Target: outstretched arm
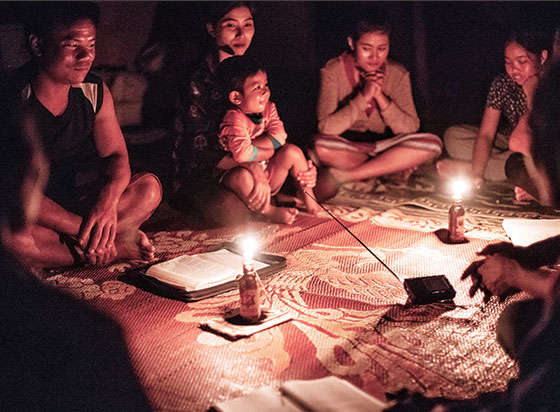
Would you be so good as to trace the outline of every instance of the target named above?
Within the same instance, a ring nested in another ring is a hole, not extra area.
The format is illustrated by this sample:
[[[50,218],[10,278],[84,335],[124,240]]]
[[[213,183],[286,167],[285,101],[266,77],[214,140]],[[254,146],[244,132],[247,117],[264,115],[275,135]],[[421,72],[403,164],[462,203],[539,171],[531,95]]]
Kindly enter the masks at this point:
[[[486,107],[484,112],[479,131],[475,141],[472,157],[472,174],[477,187],[481,186],[484,178],[484,174],[489,160],[493,142],[496,135],[497,130],[501,113],[500,111],[491,107]]]
[[[486,258],[474,262],[462,273],[462,279],[471,278],[473,283],[470,292],[471,297],[479,290],[483,291],[486,301],[494,294],[503,298],[513,291],[520,290],[524,291],[535,297],[546,297],[552,289],[551,285],[555,278],[553,274],[557,272],[544,267],[556,264],[559,257],[560,235],[533,244],[527,247],[516,247],[506,241],[488,246],[478,253]]]

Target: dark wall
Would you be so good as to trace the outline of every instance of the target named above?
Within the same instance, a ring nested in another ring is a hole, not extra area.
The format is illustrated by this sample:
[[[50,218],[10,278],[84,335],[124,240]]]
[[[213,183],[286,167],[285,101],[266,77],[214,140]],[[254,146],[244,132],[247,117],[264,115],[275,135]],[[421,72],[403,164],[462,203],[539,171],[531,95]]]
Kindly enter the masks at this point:
[[[405,65],[411,72],[416,105],[422,120],[422,128],[440,133],[449,125],[459,122],[479,123],[487,91],[493,77],[503,69],[503,41],[510,30],[530,24],[549,30],[560,25],[560,2],[554,2],[353,2],[293,2],[255,2],[256,34],[249,52],[267,63],[272,94],[291,138],[296,142],[304,142],[315,129],[315,105],[320,69],[326,61],[344,51],[351,19],[356,15],[367,15],[381,8],[391,16],[393,23],[391,38],[391,57]],[[171,85],[173,76],[186,76],[205,53],[209,39],[204,26],[210,2],[123,2],[117,3],[99,2],[102,7],[102,22],[97,63],[134,67],[134,58],[143,47],[158,44],[166,45],[171,76],[165,80]],[[24,7],[24,2],[0,2],[0,24],[11,24],[18,21],[18,11]],[[122,24],[123,19],[134,24]]]

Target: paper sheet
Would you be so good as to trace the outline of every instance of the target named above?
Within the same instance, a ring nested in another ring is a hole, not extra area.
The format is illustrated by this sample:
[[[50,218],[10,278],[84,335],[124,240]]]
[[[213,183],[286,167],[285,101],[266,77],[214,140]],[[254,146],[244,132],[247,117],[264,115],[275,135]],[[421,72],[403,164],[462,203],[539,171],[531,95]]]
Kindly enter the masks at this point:
[[[536,242],[555,236],[560,235],[560,219],[504,219],[502,225],[504,229],[514,245],[524,247]]]
[[[280,393],[271,388],[260,388],[245,396],[220,403],[214,407],[221,412],[304,412],[339,412],[343,411],[362,412],[380,412],[393,405],[393,402],[386,402],[373,397],[350,383],[335,376],[328,377],[312,380],[295,380],[284,382],[280,387]]]

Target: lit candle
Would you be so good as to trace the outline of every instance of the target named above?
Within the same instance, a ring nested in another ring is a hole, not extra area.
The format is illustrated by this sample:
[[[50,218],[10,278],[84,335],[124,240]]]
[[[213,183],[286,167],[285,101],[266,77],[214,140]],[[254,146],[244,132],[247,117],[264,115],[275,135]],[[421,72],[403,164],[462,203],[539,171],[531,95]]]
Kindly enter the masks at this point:
[[[462,205],[462,196],[467,187],[465,180],[461,180],[453,181],[453,203],[449,210],[449,220],[448,224],[449,236],[449,240],[454,243],[459,243],[465,241],[464,232],[464,227],[465,211]]]
[[[260,280],[256,270],[254,268],[253,257],[256,246],[255,240],[251,238],[247,238],[244,242],[243,253],[244,257],[243,268],[243,276],[239,279],[240,307],[240,316],[247,321],[251,323],[257,323],[261,316],[261,294],[262,290]]]

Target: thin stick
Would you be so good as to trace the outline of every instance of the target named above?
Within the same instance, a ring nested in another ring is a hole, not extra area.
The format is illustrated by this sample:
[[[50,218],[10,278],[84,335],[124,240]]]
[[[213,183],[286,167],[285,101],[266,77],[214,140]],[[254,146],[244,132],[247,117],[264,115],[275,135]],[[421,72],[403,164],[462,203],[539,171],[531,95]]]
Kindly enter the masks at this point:
[[[316,199],[305,190],[302,191],[312,199],[330,216],[349,233],[374,257],[396,278],[402,283],[403,281],[399,276],[378,257],[375,253],[356,236],[338,219],[330,212]]]

